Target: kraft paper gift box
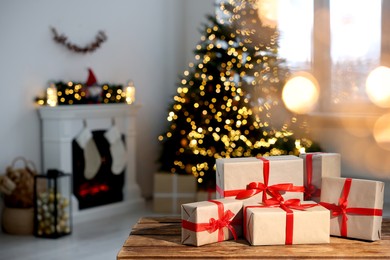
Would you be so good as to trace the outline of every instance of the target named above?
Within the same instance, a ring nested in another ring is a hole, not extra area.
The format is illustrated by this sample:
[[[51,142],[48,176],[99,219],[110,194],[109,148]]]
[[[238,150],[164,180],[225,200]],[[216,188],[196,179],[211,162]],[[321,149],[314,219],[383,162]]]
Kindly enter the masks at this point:
[[[228,240],[235,239],[242,235],[242,201],[231,199],[218,199],[214,200],[183,204],[181,208],[182,230],[181,228],[182,240],[182,244],[198,246]]]
[[[216,199],[216,193],[215,189],[208,189],[206,190],[198,190],[196,194],[196,201],[204,201],[209,200]]]
[[[284,199],[297,198],[303,200],[303,159],[296,156],[288,155],[281,156],[230,158],[216,159],[216,182],[217,198],[229,197],[234,198],[238,196],[247,200],[248,196],[241,196],[241,194],[249,195],[250,199],[256,199],[259,201],[266,199],[266,192],[269,196],[269,190],[276,188],[285,187],[284,183],[295,186],[288,191],[281,193]]]
[[[303,244],[318,244],[330,242],[330,211],[313,201],[303,201],[299,210],[289,206],[289,201],[295,201],[291,199],[285,202],[285,206],[267,206],[263,204],[254,204],[250,202],[244,202],[244,236],[251,245],[280,245]]]
[[[304,154],[300,154],[300,156],[304,161],[304,184],[305,188],[304,199],[307,200],[312,200],[317,202],[321,201],[320,200],[322,177],[340,177],[341,165],[341,158],[340,154],[336,153],[308,153]]]
[[[157,213],[173,213],[180,214],[181,204],[193,202],[196,200],[196,191],[197,189],[196,180],[193,175],[181,175],[169,173],[154,173],[154,182],[153,205],[153,211]]]
[[[379,181],[357,179],[330,177],[326,177],[322,179],[322,185],[321,200],[320,204],[331,210],[330,231],[331,235],[373,241],[380,240],[381,236],[382,213],[384,197],[384,183]]]

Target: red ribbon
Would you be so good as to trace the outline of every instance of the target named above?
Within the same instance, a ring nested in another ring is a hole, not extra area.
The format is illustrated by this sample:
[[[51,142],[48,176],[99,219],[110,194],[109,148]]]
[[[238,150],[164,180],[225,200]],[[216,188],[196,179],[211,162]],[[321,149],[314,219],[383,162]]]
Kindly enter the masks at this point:
[[[348,208],[348,198],[352,182],[352,178],[347,178],[344,183],[343,189],[338,205],[325,202],[320,202],[320,204],[331,211],[332,216],[337,217],[341,215],[342,219],[340,229],[341,236],[347,237],[347,223],[348,219],[347,214],[354,214],[370,216],[382,216],[382,209],[368,208]]]
[[[246,236],[246,226],[247,208],[257,208],[278,207],[285,211],[286,211],[286,233],[285,244],[290,246],[293,242],[293,231],[294,215],[292,209],[299,210],[304,210],[310,207],[316,206],[319,204],[301,204],[299,199],[290,199],[285,201],[282,197],[278,198],[274,198],[268,199],[264,201],[263,205],[255,206],[246,206],[244,209],[244,222],[245,220],[244,229],[244,236]]]
[[[313,165],[312,160],[314,155],[319,153],[311,153],[306,155],[306,185],[304,194],[304,198],[305,200],[309,200],[313,197],[320,197],[321,190],[316,187],[313,185],[312,184],[313,169]]]
[[[218,208],[218,219],[210,218],[208,223],[193,223],[182,219],[182,228],[187,229],[191,231],[197,232],[208,231],[209,233],[213,233],[218,230],[218,242],[224,241],[224,235],[223,228],[226,227],[230,230],[235,240],[237,239],[237,235],[232,225],[232,219],[235,215],[231,210],[224,211],[224,206],[222,202],[214,200],[210,200],[208,201],[216,204]]]
[[[270,166],[269,161],[263,157],[256,157],[263,161],[263,177],[264,183],[258,182],[252,182],[248,184],[246,190],[241,191],[237,194],[236,199],[244,199],[249,198],[261,192],[262,192],[262,201],[267,200],[267,193],[273,198],[279,199],[283,197],[280,194],[281,191],[304,192],[304,187],[299,186],[295,186],[291,183],[285,183],[272,185],[268,185],[269,180],[269,176]]]

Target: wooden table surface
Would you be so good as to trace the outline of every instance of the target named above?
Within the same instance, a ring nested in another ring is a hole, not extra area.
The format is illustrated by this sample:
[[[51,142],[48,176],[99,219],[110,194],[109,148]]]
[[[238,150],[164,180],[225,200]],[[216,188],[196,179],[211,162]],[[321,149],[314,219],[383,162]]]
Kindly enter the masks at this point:
[[[348,259],[355,258],[376,259],[380,258],[385,259],[390,259],[390,219],[383,219],[382,230],[382,240],[373,242],[335,237],[331,237],[329,244],[288,245],[288,246],[281,245],[271,246],[250,246],[245,239],[226,241],[221,242],[198,247],[183,245],[181,243],[181,219],[178,217],[142,217],[133,228],[128,238],[120,250],[117,255],[117,259],[128,259],[143,258],[154,259],[159,258],[180,259],[198,258],[202,259],[209,258],[254,259],[279,258],[298,259],[319,258]]]

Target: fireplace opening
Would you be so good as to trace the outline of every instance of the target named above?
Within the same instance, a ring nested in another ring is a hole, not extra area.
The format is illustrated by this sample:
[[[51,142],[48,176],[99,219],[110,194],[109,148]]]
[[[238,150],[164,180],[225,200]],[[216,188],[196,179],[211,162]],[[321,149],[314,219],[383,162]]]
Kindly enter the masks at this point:
[[[83,149],[75,139],[73,139],[72,144],[73,174],[73,192],[78,201],[80,210],[105,205],[117,202],[123,201],[123,192],[125,173],[125,167],[123,171],[114,173],[112,170],[113,159],[110,150],[110,144],[105,137],[104,134],[107,130],[97,130],[92,132],[92,139],[95,144],[96,150],[87,149]],[[86,173],[86,167],[91,163],[95,171]],[[124,144],[125,140],[124,135],[121,135],[121,140]],[[93,156],[90,154],[94,152]]]

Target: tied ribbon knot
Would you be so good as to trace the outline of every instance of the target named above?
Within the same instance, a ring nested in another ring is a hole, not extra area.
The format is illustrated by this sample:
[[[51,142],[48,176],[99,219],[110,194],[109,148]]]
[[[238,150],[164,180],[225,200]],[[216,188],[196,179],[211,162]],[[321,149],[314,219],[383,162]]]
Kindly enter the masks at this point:
[[[348,232],[347,228],[348,214],[353,214],[371,216],[382,216],[382,209],[370,208],[356,208],[348,207],[348,198],[352,182],[352,178],[347,178],[344,183],[343,188],[342,194],[338,201],[338,205],[325,202],[320,202],[319,204],[330,210],[332,216],[337,217],[341,216],[342,218],[340,228],[340,233],[342,237],[347,237]]]
[[[214,200],[210,200],[208,201],[216,204],[218,208],[218,219],[212,218],[209,219],[209,223],[194,223],[186,220],[182,220],[182,228],[187,229],[191,231],[198,232],[206,231],[210,233],[210,234],[218,231],[218,242],[224,241],[224,228],[227,227],[232,234],[234,239],[237,240],[237,235],[235,230],[232,224],[236,224],[234,220],[232,220],[235,215],[231,210],[224,211],[224,205],[222,202]]]
[[[261,192],[263,192],[262,197],[263,203],[267,198],[267,194],[271,196],[272,198],[276,198],[277,199],[282,197],[280,193],[280,192],[289,191],[293,191],[302,192],[304,188],[297,186],[295,186],[291,183],[285,183],[272,185],[268,185],[260,182],[252,182],[247,185],[246,190],[241,191],[237,194],[236,199],[244,199],[249,198]]]
[[[313,168],[313,156],[320,153],[310,153],[306,155],[306,185],[304,193],[304,196],[305,200],[311,200],[312,197],[320,197],[321,191],[321,190],[316,187],[312,184]]]
[[[269,161],[263,157],[255,157],[263,161],[263,177],[264,183],[260,182],[252,182],[247,185],[246,190],[241,191],[237,194],[236,199],[244,199],[249,198],[261,192],[262,192],[262,201],[267,200],[267,194],[274,198],[279,200],[282,199],[280,192],[292,191],[293,192],[304,192],[304,187],[300,186],[295,186],[291,183],[284,183],[272,185],[268,185],[269,179],[270,165]]]
[[[219,219],[210,218],[209,222],[209,226],[205,229],[210,233],[212,233],[218,230],[219,232],[219,236],[218,234],[219,239],[217,240],[222,241],[223,239],[223,228],[226,227],[230,230],[235,240],[237,240],[237,235],[234,229],[231,224],[231,220],[230,219],[234,217],[235,214],[232,211],[228,210],[227,210],[223,216]]]
[[[317,206],[319,204],[301,204],[300,199],[289,199],[284,202],[283,196],[279,198],[273,198],[265,200],[262,205],[256,206],[249,206],[245,207],[244,214],[244,220],[246,221],[247,212],[246,208],[259,208],[276,207],[280,208],[286,212],[286,230],[285,245],[289,245],[293,244],[293,233],[294,215],[292,209],[297,210],[304,210],[311,207]],[[244,233],[246,236],[246,225],[244,225]]]

